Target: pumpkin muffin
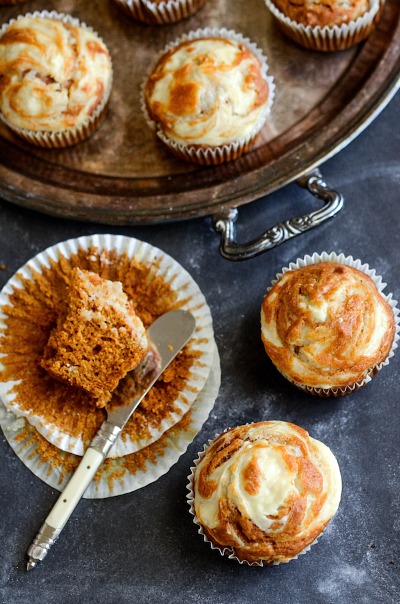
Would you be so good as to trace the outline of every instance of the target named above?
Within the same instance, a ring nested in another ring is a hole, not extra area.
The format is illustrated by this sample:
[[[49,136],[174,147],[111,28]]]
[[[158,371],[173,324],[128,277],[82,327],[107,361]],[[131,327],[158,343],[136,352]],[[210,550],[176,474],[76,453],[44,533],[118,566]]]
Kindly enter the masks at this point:
[[[340,25],[355,20],[369,10],[370,6],[370,0],[300,0],[295,3],[289,0],[273,0],[274,3],[281,12],[294,21],[305,25],[316,26],[318,25],[322,27],[327,26]]]
[[[295,385],[320,396],[343,395],[365,384],[380,369],[391,353],[396,329],[393,308],[378,289],[371,277],[361,270],[335,261],[318,262],[288,270],[280,277],[264,298],[261,311],[261,334],[266,352],[279,371]]]
[[[143,90],[144,110],[150,124],[170,150],[183,159],[197,163],[214,165],[237,158],[253,144],[266,120],[272,103],[274,92],[273,79],[268,75],[265,59],[257,48],[242,36],[226,30],[197,30],[168,47],[156,64],[146,81]]]
[[[289,0],[265,0],[266,5],[277,20],[284,33],[296,42],[307,48],[323,51],[329,51],[342,50],[350,47],[365,39],[372,31],[378,20],[384,4],[384,0],[297,0],[293,2]]]
[[[136,368],[144,358],[148,350],[148,342],[145,329],[123,290],[121,283],[101,278],[97,273],[76,268],[72,272],[71,281],[64,311],[60,314],[56,326],[51,333],[40,364],[52,377],[84,390],[89,395],[88,401],[98,407],[104,407],[110,399],[120,380],[130,371]]]
[[[81,141],[92,133],[104,115],[112,84],[112,68],[110,55],[105,45],[95,32],[67,15],[44,11],[25,15],[8,23],[0,31],[0,116],[12,131],[34,144],[46,147],[64,147]]]
[[[293,424],[280,421],[266,421],[229,429],[214,440],[200,456],[190,478],[188,497],[195,523],[199,525],[199,531],[212,546],[231,558],[250,564],[269,565],[287,562],[308,550],[325,528],[337,511],[341,496],[341,475],[335,456],[326,445],[310,437],[307,431]]]
[[[206,0],[114,0],[119,7],[129,16],[141,22],[151,25],[164,25],[178,22],[189,17],[200,9],[204,4]]]

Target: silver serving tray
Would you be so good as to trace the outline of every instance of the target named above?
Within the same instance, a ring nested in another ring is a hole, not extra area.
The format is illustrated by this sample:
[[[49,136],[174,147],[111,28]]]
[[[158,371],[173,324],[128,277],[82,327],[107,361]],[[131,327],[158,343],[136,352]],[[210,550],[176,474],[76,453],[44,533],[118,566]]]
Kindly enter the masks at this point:
[[[238,207],[270,193],[292,181],[298,180],[326,204],[316,217],[303,217],[282,223],[270,231],[266,249],[336,213],[344,200],[326,186],[315,168],[350,142],[377,116],[400,86],[400,3],[396,0],[387,0],[379,24],[367,41],[349,50],[333,53],[320,53],[302,49],[284,36],[261,0],[248,0],[243,11],[243,0],[209,0],[199,12],[185,21],[171,26],[147,26],[129,19],[111,0],[94,2],[61,0],[46,3],[46,8],[70,13],[93,27],[103,38],[112,53],[115,77],[108,114],[103,124],[89,140],[66,150],[45,150],[30,146],[11,134],[4,125],[0,127],[0,195],[10,202],[56,216],[110,224],[138,224],[212,215],[224,241],[221,248],[232,249],[223,254],[229,257],[236,256],[233,225]],[[218,167],[204,168],[184,163],[171,155],[148,128],[141,114],[139,98],[140,85],[155,55],[170,41],[191,30],[206,26],[222,26],[241,32],[264,50],[276,83],[276,96],[271,115],[253,150],[238,160]],[[42,2],[28,2],[0,10],[1,21],[29,11],[43,9]],[[250,257],[246,251],[240,250],[239,258]]]

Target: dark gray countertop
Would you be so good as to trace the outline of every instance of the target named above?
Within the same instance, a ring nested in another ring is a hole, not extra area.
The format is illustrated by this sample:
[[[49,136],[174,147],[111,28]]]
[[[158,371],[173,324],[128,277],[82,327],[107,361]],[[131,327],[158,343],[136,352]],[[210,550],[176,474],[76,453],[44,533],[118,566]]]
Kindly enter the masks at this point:
[[[374,380],[363,389],[340,399],[319,399],[297,392],[277,372],[266,357],[260,339],[259,310],[267,286],[281,267],[308,253],[327,251],[343,252],[370,264],[381,275],[396,299],[400,299],[400,267],[398,256],[400,241],[398,200],[400,177],[400,98],[398,94],[369,128],[321,168],[326,181],[345,195],[346,205],[336,218],[253,260],[234,264],[219,257],[219,242],[209,219],[142,227],[112,227],[54,219],[0,201],[0,263],[7,267],[0,271],[0,287],[24,262],[46,247],[68,238],[95,233],[118,233],[142,239],[169,253],[191,273],[206,297],[213,316],[215,335],[221,357],[222,383],[219,396],[206,424],[177,464],[158,481],[134,493],[102,500],[82,500],[55,546],[41,566],[27,574],[25,552],[58,494],[34,475],[19,460],[2,436],[0,440],[1,465],[0,596],[1,604],[68,604],[83,602],[106,604],[174,603],[233,604],[272,602],[278,604],[327,603],[344,604],[397,603],[400,598],[399,547],[400,513],[399,383],[400,379],[399,352]],[[245,568],[211,550],[198,534],[186,507],[186,477],[193,459],[206,441],[227,427],[270,418],[296,422],[332,448],[339,462],[343,479],[343,498],[337,515],[319,541],[308,554],[288,564],[270,568]],[[305,191],[293,184],[240,210],[239,239],[251,238],[276,222],[316,207]]]

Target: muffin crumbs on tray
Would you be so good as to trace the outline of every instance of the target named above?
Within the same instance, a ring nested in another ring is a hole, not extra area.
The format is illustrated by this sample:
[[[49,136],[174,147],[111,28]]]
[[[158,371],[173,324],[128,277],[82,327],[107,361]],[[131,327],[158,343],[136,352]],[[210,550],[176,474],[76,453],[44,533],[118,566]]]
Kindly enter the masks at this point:
[[[156,257],[150,266],[129,258],[126,253],[119,254],[114,250],[99,252],[95,246],[88,250],[80,249],[68,259],[60,254],[58,261],[50,260],[50,267],[43,267],[41,272],[33,271],[30,279],[20,276],[22,287],[13,289],[9,296],[10,304],[3,306],[5,328],[1,329],[0,351],[3,355],[0,376],[1,381],[20,381],[12,387],[21,409],[27,412],[33,409],[39,415],[73,437],[81,436],[85,444],[89,443],[106,417],[105,409],[93,409],[82,404],[84,393],[49,376],[39,365],[43,352],[51,331],[55,325],[59,311],[65,299],[72,269],[77,266],[97,273],[103,278],[121,281],[124,290],[146,328],[159,316],[167,311],[182,307],[189,299],[178,300],[172,279],[168,282],[156,274],[162,259]],[[128,435],[134,440],[149,437],[151,427],[156,427],[174,411],[174,403],[190,374],[191,367],[199,363],[200,352],[193,351],[189,345],[184,348],[150,391],[129,421],[121,437],[125,440]],[[134,377],[129,373],[116,390],[110,404],[123,404],[135,389]]]

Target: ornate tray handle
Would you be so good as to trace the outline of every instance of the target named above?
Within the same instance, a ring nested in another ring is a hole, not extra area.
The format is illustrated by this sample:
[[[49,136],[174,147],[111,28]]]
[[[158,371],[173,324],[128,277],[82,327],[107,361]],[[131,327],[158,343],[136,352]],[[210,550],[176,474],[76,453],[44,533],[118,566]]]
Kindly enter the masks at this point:
[[[247,243],[241,244],[236,243],[236,229],[235,225],[238,215],[238,209],[230,209],[213,216],[214,228],[221,234],[220,253],[224,258],[234,261],[245,260],[256,256],[272,248],[305,231],[317,226],[327,219],[336,215],[343,208],[344,200],[342,195],[327,186],[323,179],[319,169],[313,169],[297,181],[300,186],[308,189],[313,196],[324,201],[325,205],[320,209],[305,215],[287,220],[276,225],[268,230],[257,238]]]

